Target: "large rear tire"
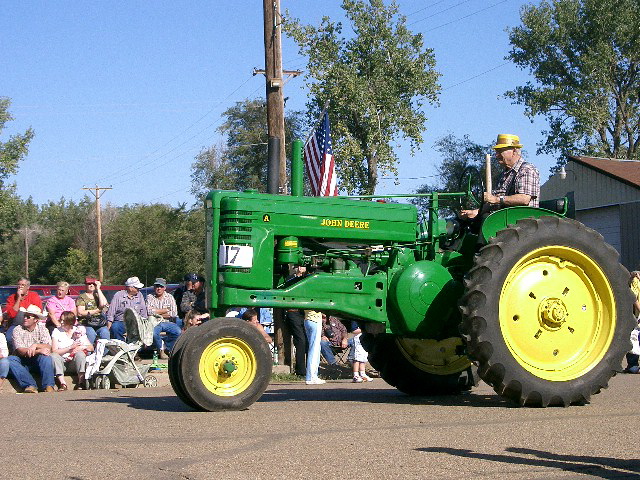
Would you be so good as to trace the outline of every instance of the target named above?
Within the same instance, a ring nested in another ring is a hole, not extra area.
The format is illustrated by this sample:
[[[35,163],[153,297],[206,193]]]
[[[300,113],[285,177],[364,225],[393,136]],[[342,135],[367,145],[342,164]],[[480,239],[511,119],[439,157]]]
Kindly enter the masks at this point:
[[[180,382],[184,395],[196,404],[200,409],[208,411],[227,410],[240,410],[246,408],[259,399],[269,384],[272,368],[272,358],[270,348],[258,330],[252,325],[236,318],[215,318],[193,329],[198,330],[197,335],[192,335],[182,347],[178,358]]]
[[[523,405],[540,406],[580,404],[589,402],[591,395],[599,392],[620,367],[621,361],[629,347],[629,332],[633,329],[632,298],[627,284],[628,272],[618,263],[618,254],[598,233],[571,219],[547,216],[523,219],[501,231],[482,248],[465,282],[466,292],[460,303],[462,317],[461,330],[466,339],[469,357],[479,363],[478,375],[498,393]]]
[[[454,337],[440,341],[413,339],[384,334],[374,336],[367,336],[363,341],[363,345],[369,352],[369,362],[372,366],[388,384],[409,395],[423,396],[428,395],[455,394],[471,388],[475,385],[471,364],[466,356],[460,355],[459,350],[463,344],[460,338]]]

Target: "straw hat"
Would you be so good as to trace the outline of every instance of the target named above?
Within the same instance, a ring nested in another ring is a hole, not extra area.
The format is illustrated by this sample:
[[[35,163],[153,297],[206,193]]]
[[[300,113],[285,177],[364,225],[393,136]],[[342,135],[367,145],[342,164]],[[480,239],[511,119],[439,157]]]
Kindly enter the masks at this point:
[[[521,148],[524,146],[520,144],[520,140],[517,135],[507,134],[498,134],[496,145],[492,148],[496,150],[504,148]]]

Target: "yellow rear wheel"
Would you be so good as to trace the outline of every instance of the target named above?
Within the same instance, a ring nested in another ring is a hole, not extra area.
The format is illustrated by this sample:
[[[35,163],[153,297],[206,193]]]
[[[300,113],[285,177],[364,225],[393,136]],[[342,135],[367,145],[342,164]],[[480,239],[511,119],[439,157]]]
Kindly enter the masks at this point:
[[[535,249],[517,261],[507,276],[500,297],[500,328],[510,352],[523,368],[541,378],[552,381],[566,381],[581,377],[600,362],[610,347],[616,323],[616,306],[615,297],[610,284],[601,268],[585,254],[573,248],[557,245]]]
[[[632,297],[627,284],[628,272],[619,264],[617,252],[596,232],[573,220],[559,217],[524,218],[500,231],[479,252],[465,282],[466,291],[460,302],[462,316],[461,331],[466,341],[469,358],[478,363],[478,375],[498,393],[523,405],[542,406],[587,403],[591,396],[607,386],[609,380],[619,368],[628,348],[629,333],[633,328]]]

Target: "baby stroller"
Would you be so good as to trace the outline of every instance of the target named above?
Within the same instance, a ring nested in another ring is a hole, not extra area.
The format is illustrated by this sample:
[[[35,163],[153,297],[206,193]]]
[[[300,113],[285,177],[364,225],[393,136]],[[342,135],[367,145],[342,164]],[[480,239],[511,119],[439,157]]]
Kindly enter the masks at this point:
[[[87,388],[102,389],[110,389],[112,385],[119,384],[124,387],[132,388],[142,383],[145,387],[157,387],[157,378],[152,375],[148,375],[150,364],[136,364],[135,357],[142,346],[150,346],[153,342],[153,330],[160,320],[153,316],[142,318],[134,310],[127,308],[124,314],[124,319],[127,338],[127,342],[114,339],[107,340],[103,339],[97,340],[95,352],[87,357],[85,377]]]

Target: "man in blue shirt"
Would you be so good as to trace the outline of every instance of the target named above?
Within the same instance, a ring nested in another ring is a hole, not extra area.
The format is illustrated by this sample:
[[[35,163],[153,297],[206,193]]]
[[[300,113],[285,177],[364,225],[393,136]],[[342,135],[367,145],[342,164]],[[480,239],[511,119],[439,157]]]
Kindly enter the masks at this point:
[[[124,333],[125,335],[124,313],[127,308],[131,308],[143,318],[147,318],[147,309],[143,295],[139,290],[145,285],[140,282],[139,277],[129,277],[124,284],[125,289],[117,292],[114,296],[107,312],[107,326],[111,333],[111,338],[123,341],[125,341]]]

